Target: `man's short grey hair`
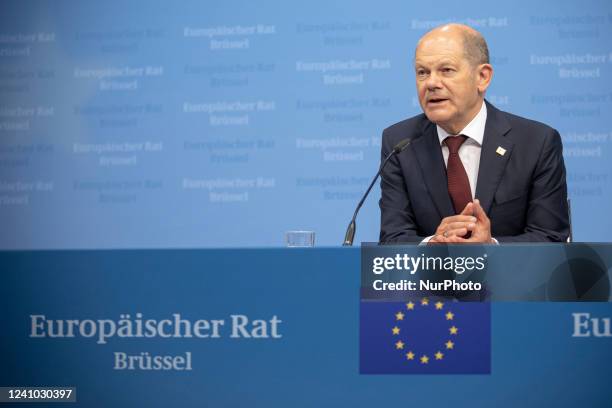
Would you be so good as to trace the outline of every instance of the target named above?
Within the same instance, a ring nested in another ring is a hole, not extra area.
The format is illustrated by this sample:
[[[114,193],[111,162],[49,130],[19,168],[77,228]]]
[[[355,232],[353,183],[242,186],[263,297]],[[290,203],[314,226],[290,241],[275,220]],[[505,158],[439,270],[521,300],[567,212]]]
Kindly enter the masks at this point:
[[[483,36],[476,31],[462,30],[462,34],[464,45],[465,56],[472,65],[488,64],[490,63],[488,46]]]

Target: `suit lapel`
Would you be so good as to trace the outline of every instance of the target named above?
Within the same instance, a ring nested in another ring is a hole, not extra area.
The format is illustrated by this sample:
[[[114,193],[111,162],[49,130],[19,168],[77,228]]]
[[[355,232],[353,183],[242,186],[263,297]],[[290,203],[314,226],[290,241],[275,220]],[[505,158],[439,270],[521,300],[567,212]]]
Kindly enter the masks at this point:
[[[426,186],[439,213],[442,218],[449,216],[454,215],[454,211],[448,191],[447,182],[447,177],[443,158],[435,125],[427,120],[423,130],[423,136],[414,142],[412,146],[415,151],[418,163],[422,170]]]
[[[505,136],[511,129],[510,125],[497,109],[487,102],[487,119],[481,152],[476,191],[476,196],[480,201],[484,211],[488,214],[493,201],[494,195],[501,180],[506,166],[511,155],[514,144]]]

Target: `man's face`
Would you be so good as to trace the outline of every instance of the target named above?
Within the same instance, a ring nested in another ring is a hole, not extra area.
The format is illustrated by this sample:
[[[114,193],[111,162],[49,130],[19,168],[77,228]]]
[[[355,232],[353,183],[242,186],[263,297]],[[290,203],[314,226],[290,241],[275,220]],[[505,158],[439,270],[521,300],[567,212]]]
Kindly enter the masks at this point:
[[[421,107],[429,120],[437,124],[452,134],[457,134],[475,117],[481,106],[482,97],[479,93],[479,68],[472,66],[465,56],[462,39],[457,33],[433,33],[422,39],[416,51],[415,61],[416,84]]]

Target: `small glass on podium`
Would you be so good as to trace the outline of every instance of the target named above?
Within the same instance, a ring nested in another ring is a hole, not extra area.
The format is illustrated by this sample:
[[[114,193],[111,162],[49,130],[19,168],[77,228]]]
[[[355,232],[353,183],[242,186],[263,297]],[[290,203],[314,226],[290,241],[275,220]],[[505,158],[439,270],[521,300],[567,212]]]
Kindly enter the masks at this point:
[[[315,232],[313,231],[295,230],[297,231],[287,231],[285,234],[285,242],[287,247],[291,247],[295,248],[302,247],[314,247],[315,237]]]

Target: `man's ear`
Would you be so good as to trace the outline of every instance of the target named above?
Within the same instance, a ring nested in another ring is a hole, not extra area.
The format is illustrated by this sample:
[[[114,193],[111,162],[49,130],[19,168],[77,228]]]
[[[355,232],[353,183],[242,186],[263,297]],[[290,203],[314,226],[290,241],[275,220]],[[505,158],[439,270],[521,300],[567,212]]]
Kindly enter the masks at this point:
[[[493,67],[489,64],[482,64],[478,66],[477,76],[478,84],[478,89],[479,93],[484,94],[490,83],[492,79],[493,75]]]

